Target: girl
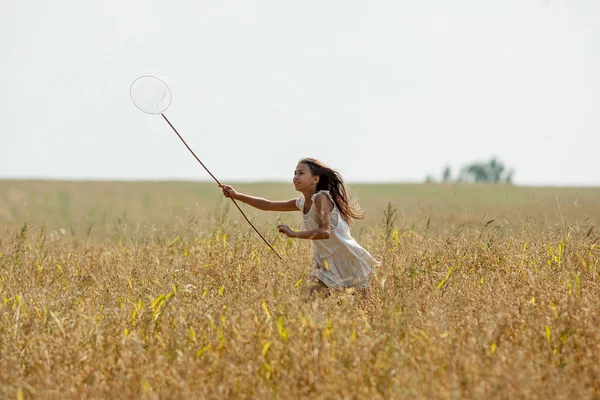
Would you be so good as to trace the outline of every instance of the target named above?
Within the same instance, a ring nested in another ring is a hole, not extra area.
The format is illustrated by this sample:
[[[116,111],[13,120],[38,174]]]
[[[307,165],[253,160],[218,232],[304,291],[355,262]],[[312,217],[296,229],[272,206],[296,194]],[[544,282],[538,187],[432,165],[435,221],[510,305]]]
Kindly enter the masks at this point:
[[[224,184],[222,188],[225,196],[241,201],[261,210],[280,211],[301,211],[303,215],[301,231],[293,231],[286,225],[279,225],[277,230],[291,238],[309,239],[313,241],[314,268],[309,276],[323,288],[333,289],[354,287],[363,289],[368,286],[373,267],[381,264],[375,259],[351,237],[349,227],[354,219],[362,219],[365,213],[349,202],[345,185],[340,174],[316,159],[305,158],[300,160],[294,173],[293,184],[302,195],[295,199],[284,201],[271,201],[237,192],[230,186]]]

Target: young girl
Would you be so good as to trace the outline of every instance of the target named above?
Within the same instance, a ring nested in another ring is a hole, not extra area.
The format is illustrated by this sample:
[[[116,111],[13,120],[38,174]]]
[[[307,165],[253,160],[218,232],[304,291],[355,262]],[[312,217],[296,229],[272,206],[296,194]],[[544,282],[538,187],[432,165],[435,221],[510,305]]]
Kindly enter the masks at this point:
[[[373,267],[381,264],[375,259],[351,237],[349,227],[354,219],[362,219],[365,213],[349,202],[345,185],[340,174],[316,159],[306,158],[300,160],[294,173],[293,182],[296,190],[303,194],[297,198],[285,201],[271,201],[237,192],[230,186],[226,185],[222,187],[225,196],[241,201],[261,210],[280,211],[301,211],[303,215],[301,231],[293,231],[286,225],[278,225],[279,231],[291,238],[309,239],[313,241],[314,268],[310,275],[321,287],[333,289],[354,287],[363,288],[368,286]]]

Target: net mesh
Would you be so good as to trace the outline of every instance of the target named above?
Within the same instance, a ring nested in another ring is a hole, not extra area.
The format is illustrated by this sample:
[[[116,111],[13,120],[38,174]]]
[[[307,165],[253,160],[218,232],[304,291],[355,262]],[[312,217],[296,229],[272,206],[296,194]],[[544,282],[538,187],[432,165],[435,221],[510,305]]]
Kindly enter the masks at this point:
[[[137,108],[148,114],[157,115],[163,113],[169,106],[171,102],[171,93],[165,82],[158,78],[153,76],[143,76],[136,79],[132,84],[130,90],[130,95],[133,102]]]

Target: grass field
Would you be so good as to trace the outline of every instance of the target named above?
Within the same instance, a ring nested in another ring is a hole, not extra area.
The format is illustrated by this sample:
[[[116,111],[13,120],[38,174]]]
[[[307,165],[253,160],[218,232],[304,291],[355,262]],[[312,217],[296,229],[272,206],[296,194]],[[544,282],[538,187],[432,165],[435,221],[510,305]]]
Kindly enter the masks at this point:
[[[369,216],[352,227],[355,238],[383,263],[366,293],[341,292],[325,298],[308,299],[306,277],[311,268],[311,243],[284,238],[275,231],[280,221],[298,228],[300,213],[265,213],[242,206],[285,260],[278,260],[213,184],[182,182],[96,182],[0,181],[0,398],[361,398],[600,398],[599,238],[594,228],[600,221],[600,188],[525,188],[509,186],[401,185],[350,185]],[[235,184],[236,189],[276,200],[297,197],[291,184]]]

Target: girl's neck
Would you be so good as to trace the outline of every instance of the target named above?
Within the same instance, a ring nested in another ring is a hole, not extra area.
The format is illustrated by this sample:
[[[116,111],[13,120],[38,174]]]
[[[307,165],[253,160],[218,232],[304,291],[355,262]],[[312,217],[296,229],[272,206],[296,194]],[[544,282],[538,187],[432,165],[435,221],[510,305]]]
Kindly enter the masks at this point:
[[[309,188],[304,191],[302,191],[302,193],[305,199],[309,201],[311,201],[313,195],[317,192],[316,189],[317,188]]]

